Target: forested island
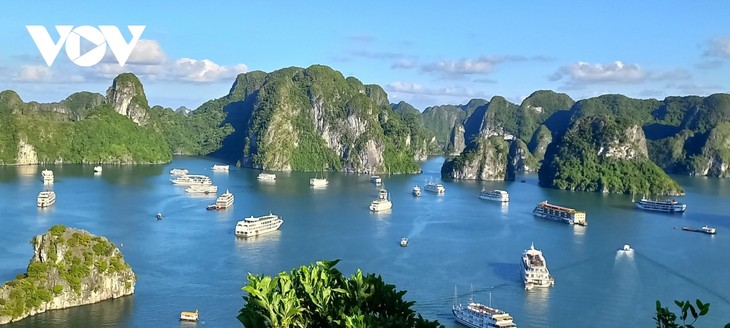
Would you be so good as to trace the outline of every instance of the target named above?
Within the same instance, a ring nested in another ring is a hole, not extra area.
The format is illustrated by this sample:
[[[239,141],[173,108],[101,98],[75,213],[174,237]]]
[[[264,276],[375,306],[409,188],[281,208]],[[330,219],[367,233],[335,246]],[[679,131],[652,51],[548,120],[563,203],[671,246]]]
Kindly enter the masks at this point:
[[[666,173],[724,177],[730,175],[730,95],[668,97],[663,100],[630,98],[620,95],[605,95],[576,102],[567,95],[546,90],[535,91],[518,106],[497,95],[490,100],[473,99],[465,105],[445,105],[429,107],[422,112],[405,102],[391,104],[381,86],[364,84],[354,77],[347,77],[327,66],[315,65],[306,68],[290,67],[268,73],[257,71],[239,74],[226,95],[206,102],[193,111],[149,105],[141,81],[129,72],[115,77],[105,95],[79,91],[58,103],[25,102],[12,90],[0,92],[0,164],[112,163],[117,164],[168,163],[174,155],[207,155],[244,167],[281,171],[336,171],[360,173],[419,173],[419,162],[430,155],[446,155],[441,177],[452,179],[512,180],[517,172],[538,171],[541,186],[564,189],[623,193],[682,194],[683,190]]]

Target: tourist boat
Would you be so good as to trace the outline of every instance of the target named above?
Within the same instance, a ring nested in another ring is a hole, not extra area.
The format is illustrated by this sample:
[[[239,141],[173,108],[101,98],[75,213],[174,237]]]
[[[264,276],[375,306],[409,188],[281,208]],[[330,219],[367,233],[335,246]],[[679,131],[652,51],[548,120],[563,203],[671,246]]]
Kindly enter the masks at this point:
[[[625,244],[622,249],[619,250],[625,252],[627,253],[630,252],[634,251],[633,250],[630,245],[626,244]]]
[[[392,208],[392,203],[388,198],[388,193],[386,189],[380,189],[379,193],[378,198],[377,198],[371,202],[370,207],[369,207],[371,211],[376,212],[387,210]]]
[[[217,210],[226,209],[232,206],[234,202],[234,196],[230,191],[226,190],[226,192],[220,195],[216,200],[215,204],[210,205],[206,208],[209,210]]]
[[[408,238],[404,237],[403,237],[400,242],[400,246],[403,247],[407,247],[408,245]]]
[[[203,194],[217,193],[218,189],[219,188],[215,185],[209,184],[194,184],[189,186],[184,190],[188,193],[205,193]]]
[[[44,184],[53,184],[54,182],[54,175],[52,170],[44,170],[41,172]]]
[[[42,208],[50,206],[54,204],[56,200],[56,195],[54,191],[42,191],[38,194],[37,199],[37,206]]]
[[[255,236],[278,230],[283,223],[283,220],[277,215],[271,213],[260,217],[254,217],[252,216],[241,221],[238,221],[235,228],[235,235],[244,237]]]
[[[276,174],[266,173],[261,173],[257,175],[257,180],[264,181],[275,181],[276,179]]]
[[[642,197],[641,201],[635,202],[636,207],[640,209],[652,211],[656,211],[674,213],[680,213],[684,212],[686,208],[686,204],[680,203],[673,199],[671,200],[650,200]]]
[[[445,193],[445,189],[443,185],[439,183],[437,183],[433,181],[428,181],[424,186],[424,190],[429,192],[433,192],[439,195],[443,195]]]
[[[716,234],[716,228],[710,227],[706,225],[700,228],[684,227],[682,227],[682,230],[694,232],[698,232],[708,234]]]
[[[94,166],[93,171],[96,173],[102,173],[102,166],[98,165],[99,166]]]
[[[413,187],[413,189],[412,194],[417,197],[421,196],[421,188],[417,185]]]
[[[507,312],[491,307],[491,293],[490,296],[490,304],[489,306],[474,302],[470,297],[468,305],[464,306],[456,301],[456,295],[452,308],[452,312],[457,322],[471,328],[515,328],[517,327],[512,318]]]
[[[163,218],[163,214],[160,212],[159,211],[156,215],[157,220],[162,220]]]
[[[587,224],[586,217],[586,213],[581,211],[577,211],[574,209],[551,204],[550,205],[546,200],[537,205],[533,211],[533,214],[538,217],[545,219],[553,220],[565,223],[586,226]]]
[[[229,165],[217,164],[216,164],[211,167],[212,171],[225,172],[229,171]]]
[[[180,315],[180,320],[187,321],[198,321],[199,319],[199,313],[197,309],[194,312],[182,311]]]
[[[494,190],[490,191],[482,190],[478,196],[480,199],[496,201],[503,202],[509,202],[509,195],[507,191],[501,190]]]
[[[370,182],[375,184],[376,185],[380,185],[382,182],[382,178],[376,175],[372,175],[370,178]]]
[[[525,285],[525,289],[529,290],[535,287],[550,287],[554,286],[554,278],[551,276],[547,267],[546,261],[541,251],[534,249],[534,242],[530,248],[523,253],[522,262],[522,270],[521,270],[523,281]]]
[[[319,178],[315,177],[310,179],[310,186],[317,187],[324,187],[328,185],[328,180],[325,178]]]
[[[175,168],[171,170],[170,171],[170,175],[177,176],[185,175],[189,174],[189,171],[186,169],[181,169]]]
[[[174,184],[185,185],[193,185],[197,184],[208,185],[212,184],[211,180],[208,176],[202,175],[180,175],[170,181]]]

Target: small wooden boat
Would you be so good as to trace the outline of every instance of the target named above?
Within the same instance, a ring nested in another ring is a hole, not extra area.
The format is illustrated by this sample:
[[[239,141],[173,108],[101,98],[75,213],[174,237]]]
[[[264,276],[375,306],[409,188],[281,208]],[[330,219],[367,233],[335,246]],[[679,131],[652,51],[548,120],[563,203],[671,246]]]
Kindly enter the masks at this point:
[[[182,311],[180,315],[180,320],[189,321],[198,321],[199,319],[199,313],[197,309],[194,312]]]

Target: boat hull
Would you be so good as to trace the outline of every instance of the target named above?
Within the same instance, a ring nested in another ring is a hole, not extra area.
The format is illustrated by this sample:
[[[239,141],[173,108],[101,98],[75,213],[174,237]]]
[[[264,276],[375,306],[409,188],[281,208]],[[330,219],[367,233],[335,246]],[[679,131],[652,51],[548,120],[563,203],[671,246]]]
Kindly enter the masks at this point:
[[[650,211],[654,211],[668,213],[681,213],[685,212],[686,208],[686,204],[661,205],[652,204],[641,202],[635,202],[635,206],[640,209]]]

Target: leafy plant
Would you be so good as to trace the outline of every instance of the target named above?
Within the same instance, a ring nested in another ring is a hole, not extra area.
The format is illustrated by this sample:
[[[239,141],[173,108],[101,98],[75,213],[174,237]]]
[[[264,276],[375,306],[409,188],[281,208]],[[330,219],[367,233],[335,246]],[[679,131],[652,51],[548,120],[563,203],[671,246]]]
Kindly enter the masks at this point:
[[[675,300],[674,302],[680,309],[679,317],[667,307],[662,307],[661,303],[658,299],[656,302],[656,317],[654,317],[657,327],[658,328],[693,328],[696,321],[701,317],[706,315],[709,311],[710,303],[704,303],[697,299],[696,302],[697,308],[689,300],[685,301],[681,301]],[[730,328],[730,322],[723,327]],[[692,322],[687,322],[690,315]],[[676,322],[678,318],[681,322],[680,323]]]

